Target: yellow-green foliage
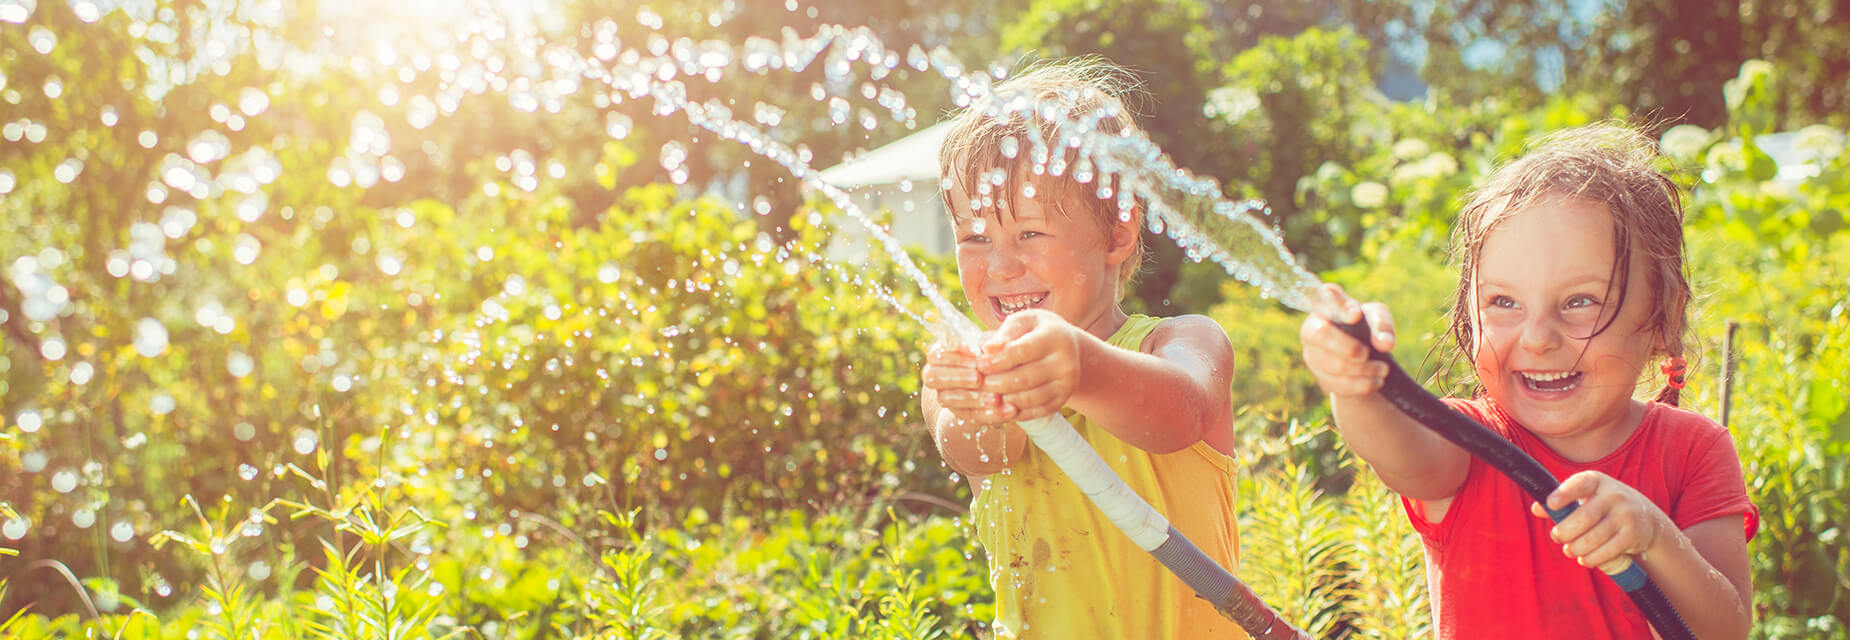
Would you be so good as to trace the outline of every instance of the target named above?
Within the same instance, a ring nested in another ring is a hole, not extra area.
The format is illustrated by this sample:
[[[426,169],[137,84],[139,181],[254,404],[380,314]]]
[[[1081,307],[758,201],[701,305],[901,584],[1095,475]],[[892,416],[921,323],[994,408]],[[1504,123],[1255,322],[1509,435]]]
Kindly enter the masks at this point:
[[[150,99],[143,56],[181,56],[183,44],[136,35],[123,11],[85,27],[65,2],[40,2],[32,21],[59,20],[56,55],[30,53],[29,28],[0,29],[8,100],[58,133],[42,142],[5,146],[12,190],[0,195],[0,268],[38,265],[69,294],[54,320],[26,322],[10,308],[0,348],[0,520],[31,522],[30,534],[0,550],[0,614],[0,636],[81,637],[906,638],[979,636],[993,611],[982,558],[957,519],[968,490],[948,482],[914,415],[923,328],[875,296],[877,286],[914,311],[926,308],[884,255],[861,269],[817,263],[839,214],[809,206],[763,218],[656,183],[642,152],[663,141],[606,140],[602,112],[583,94],[558,113],[515,113],[467,102],[444,131],[393,128],[394,149],[437,149],[401,183],[339,188],[328,178],[360,109],[381,109],[346,69],[302,79],[247,60]],[[1763,522],[1751,545],[1759,638],[1841,638],[1850,615],[1850,415],[1844,400],[1850,380],[1850,159],[1841,129],[1804,128],[1816,174],[1787,182],[1758,143],[1775,121],[1777,70],[1751,63],[1726,91],[1730,122],[1713,130],[1675,129],[1663,139],[1687,192],[1699,356],[1685,405],[1720,416],[1723,326],[1739,323],[1730,421]],[[1396,310],[1400,360],[1441,393],[1469,390],[1468,374],[1443,357],[1447,233],[1460,192],[1534,133],[1627,113],[1578,92],[1536,101],[1384,103],[1371,97],[1366,39],[1321,28],[1231,57],[1214,123],[1170,132],[1205,156],[1256,143],[1265,155],[1217,157],[1288,214],[1279,226],[1324,278]],[[1327,637],[1407,638],[1429,633],[1419,545],[1394,498],[1342,448],[1296,348],[1299,315],[1209,269],[1187,269],[1173,308],[1215,316],[1236,344],[1243,578],[1297,624]],[[1208,4],[1175,1],[1143,16],[1128,2],[1043,0],[1012,37],[1073,35],[1155,60],[1186,51],[1188,73],[1157,98],[1204,89]],[[184,198],[160,185],[159,166],[201,130],[226,128],[210,107],[251,87],[277,102],[236,132],[234,148],[268,147],[268,154],[206,163],[218,173],[275,165],[260,217],[240,216],[243,193]],[[110,255],[154,233],[173,270],[129,278],[110,273]],[[523,188],[505,167],[516,159],[569,176]],[[142,356],[134,338],[150,321],[165,327],[165,350]],[[86,158],[77,187],[54,177],[61,162]],[[1143,22],[1093,23],[1086,12],[1102,7]],[[932,281],[954,287],[947,259],[926,263]],[[73,100],[43,100],[51,76]],[[685,136],[673,124],[636,136]],[[58,473],[80,479],[64,492],[51,485]],[[23,411],[34,411],[34,431],[15,428]],[[106,106],[125,126],[104,126]]]

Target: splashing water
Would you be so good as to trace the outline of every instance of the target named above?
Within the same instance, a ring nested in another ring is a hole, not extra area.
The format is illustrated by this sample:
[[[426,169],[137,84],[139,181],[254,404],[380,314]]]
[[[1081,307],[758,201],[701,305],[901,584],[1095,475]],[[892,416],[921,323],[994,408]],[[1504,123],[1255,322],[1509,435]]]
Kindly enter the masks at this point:
[[[679,119],[776,165],[861,226],[931,307],[927,313],[910,309],[895,293],[833,264],[839,275],[949,341],[970,342],[980,331],[846,191],[822,180],[808,148],[779,139],[788,113],[777,105],[694,97],[689,85],[715,84],[730,74],[798,74],[819,63],[825,80],[811,90],[832,126],[873,131],[883,120],[914,126],[916,114],[904,95],[880,82],[903,68],[944,78],[955,106],[977,105],[992,117],[1058,115],[1018,96],[995,95],[990,71],[970,71],[945,49],[889,48],[868,29],[825,26],[806,36],[787,29],[777,39],[753,36],[738,44],[671,37],[658,14],[639,12],[640,35],[604,19],[586,27],[588,47],[549,42],[540,26],[549,19],[543,8],[459,15],[452,9],[434,12],[459,24],[452,37],[410,42],[343,36],[299,50],[285,38],[286,13],[273,7],[251,13],[260,29],[201,48],[197,56],[149,65],[153,80],[138,91],[158,107],[172,97],[176,113],[190,83],[229,72],[234,53],[251,50],[267,71],[311,76],[331,68],[365,69],[389,81],[359,90],[366,102],[341,121],[348,134],[327,166],[314,168],[324,187],[388,193],[420,165],[446,162],[393,125],[428,131],[483,94],[502,97],[519,113],[553,114],[572,97],[588,95],[604,111],[591,128],[616,142],[654,123]],[[90,389],[113,383],[109,368],[93,365],[83,337],[63,334],[59,322],[72,311],[71,263],[90,260],[125,290],[180,297],[197,327],[146,316],[114,329],[128,336],[127,350],[142,358],[173,357],[199,327],[223,337],[255,324],[293,322],[289,314],[250,318],[234,315],[220,300],[251,294],[309,316],[340,317],[350,303],[339,294],[342,279],[369,277],[329,265],[279,277],[277,290],[253,293],[193,290],[189,255],[226,255],[230,261],[198,268],[260,268],[289,236],[275,230],[351,214],[281,190],[283,173],[303,171],[290,152],[240,134],[260,121],[304,117],[294,97],[258,83],[197,107],[191,121],[114,104],[97,107],[93,122],[144,150],[172,147],[132,190],[152,214],[128,224],[125,243],[82,246],[82,233],[36,230],[0,246],[13,261],[0,265],[21,296],[19,316],[0,321],[35,336],[43,360],[71,364],[70,383]],[[1031,126],[1025,139],[1005,141],[1004,156],[1030,158],[1035,172],[1098,185],[1097,197],[1145,206],[1149,228],[1174,240],[1194,260],[1211,260],[1290,307],[1308,309],[1317,280],[1293,261],[1277,232],[1253,215],[1263,204],[1228,200],[1214,183],[1179,169],[1148,138],[1100,135],[1094,114],[1059,123],[1060,138],[1045,139]],[[542,266],[521,264],[496,295],[473,301],[475,327],[434,329],[429,342],[462,345],[466,353],[430,380],[407,385],[402,425],[363,446],[381,447],[386,437],[428,447],[430,435],[410,427],[450,422],[461,404],[415,397],[442,383],[488,395],[491,381],[459,372],[470,365],[503,372],[525,364],[551,374],[572,363],[543,353],[534,331],[486,331],[523,311],[514,300],[545,287]],[[744,253],[719,251],[713,276],[652,284],[607,262],[595,271],[602,283],[638,283],[649,295],[622,293],[605,303],[615,324],[640,315],[674,292],[723,288]],[[395,370],[361,371],[330,335],[288,346],[288,366],[325,381],[321,392],[331,398],[393,377]],[[535,193],[581,168],[514,148],[491,162],[506,179],[479,186],[484,197]],[[528,424],[521,409],[503,401],[491,418],[454,418],[466,441],[487,450],[519,442],[530,429],[560,430],[559,424]],[[235,417],[219,428],[242,444],[267,428],[283,435],[285,455],[341,454],[313,424],[259,425]],[[258,388],[279,371],[265,345],[227,344],[211,369]],[[77,470],[96,461],[47,460],[41,451],[22,455],[28,473],[47,473],[53,490],[75,496],[102,484]],[[57,407],[13,406],[9,389],[7,422],[38,438],[84,423]],[[148,535],[149,525],[102,504],[73,511],[67,521],[105,527],[109,538],[121,544]],[[73,154],[48,163],[51,178],[65,189],[86,189],[110,160]],[[407,251],[359,238],[342,240],[387,279],[409,275]],[[30,207],[44,190],[8,158],[0,168],[0,207]],[[82,102],[86,85],[68,77],[28,88],[6,80],[21,74],[6,68],[0,87],[14,105],[23,91],[66,102]],[[654,161],[675,185],[689,184],[693,142],[655,139]],[[28,113],[3,124],[7,144],[46,149],[61,134]],[[125,2],[133,24],[158,43],[186,39],[150,7]],[[451,222],[413,205],[383,211],[379,225],[436,230]],[[147,413],[173,420],[213,401],[159,392],[147,398]],[[40,56],[80,40],[35,24],[16,39]],[[400,322],[417,322],[417,308],[444,303],[435,292],[406,284]],[[234,467],[243,483],[283,477],[281,459],[253,460]],[[52,9],[17,0],[0,0],[1,29]],[[464,272],[513,260],[484,245],[450,266]],[[541,315],[556,322],[596,303],[568,297],[547,302]],[[22,540],[36,524],[19,517],[0,526],[0,542]],[[550,473],[552,486],[606,484],[603,475]],[[648,367],[666,351],[643,346],[621,366]],[[679,454],[658,434],[646,457],[664,463]],[[651,396],[637,390],[615,402],[656,412]],[[594,328],[559,329],[563,341],[593,340]],[[695,338],[680,325],[662,330],[661,343]],[[233,231],[211,247],[198,230],[223,227]],[[625,101],[649,104],[647,118],[615,109]],[[236,3],[205,2],[208,15],[228,15]],[[179,132],[159,125],[165,116],[201,129]],[[772,206],[763,198],[744,198],[757,216]],[[308,403],[318,420],[334,403],[318,399]],[[110,19],[87,2],[84,23]],[[464,469],[421,470],[461,480]],[[514,455],[491,458],[507,476]],[[488,482],[494,468],[470,474]],[[813,255],[786,264],[820,263]],[[791,417],[788,403],[772,411]]]

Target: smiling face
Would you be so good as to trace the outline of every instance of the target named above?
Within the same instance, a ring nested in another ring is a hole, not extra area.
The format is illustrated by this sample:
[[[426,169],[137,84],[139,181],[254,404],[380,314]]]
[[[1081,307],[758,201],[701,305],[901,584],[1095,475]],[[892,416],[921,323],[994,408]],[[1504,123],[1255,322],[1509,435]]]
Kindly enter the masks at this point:
[[[1605,204],[1577,198],[1549,197],[1499,220],[1485,239],[1470,293],[1475,339],[1471,349],[1476,371],[1485,392],[1518,421],[1563,455],[1579,460],[1597,459],[1623,443],[1643,415],[1643,406],[1631,397],[1645,365],[1658,348],[1658,336],[1648,322],[1653,301],[1644,266],[1637,258],[1615,271],[1614,222]]]
[[[997,199],[1012,201],[1009,212],[999,212],[1000,206],[985,207],[972,216],[969,195],[957,184],[950,188],[959,279],[980,325],[993,330],[1010,314],[1036,308],[1052,311],[1076,326],[1101,337],[1109,336],[1124,320],[1117,306],[1120,269],[1130,256],[1139,230],[1135,221],[1115,223],[1108,230],[1073,203],[1055,203],[1061,191],[1047,188],[1047,178],[1031,178],[1036,195]]]

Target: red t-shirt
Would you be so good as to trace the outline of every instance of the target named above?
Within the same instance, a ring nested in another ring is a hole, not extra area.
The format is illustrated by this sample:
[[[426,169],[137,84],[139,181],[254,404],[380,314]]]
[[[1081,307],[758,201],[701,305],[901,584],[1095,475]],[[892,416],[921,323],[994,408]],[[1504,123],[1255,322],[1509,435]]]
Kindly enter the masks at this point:
[[[1625,592],[1603,573],[1577,565],[1548,535],[1553,523],[1529,512],[1533,499],[1496,469],[1473,457],[1464,483],[1439,524],[1429,523],[1410,499],[1402,499],[1403,506],[1425,545],[1428,583],[1436,636],[1441,640],[1486,638],[1554,640],[1569,638],[1592,640],[1651,639],[1650,625]],[[1484,424],[1537,460],[1560,480],[1583,470],[1600,471],[1640,491],[1682,528],[1718,517],[1743,514],[1750,539],[1758,525],[1758,510],[1748,499],[1739,460],[1727,429],[1705,417],[1668,405],[1651,403],[1637,431],[1615,451],[1596,462],[1578,463],[1561,457],[1487,400],[1447,399],[1450,406]]]

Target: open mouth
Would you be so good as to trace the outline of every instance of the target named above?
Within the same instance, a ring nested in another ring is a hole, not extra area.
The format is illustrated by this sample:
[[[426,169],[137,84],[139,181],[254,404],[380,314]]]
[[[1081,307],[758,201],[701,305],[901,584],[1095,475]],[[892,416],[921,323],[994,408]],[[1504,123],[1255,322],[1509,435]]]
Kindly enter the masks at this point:
[[[999,317],[1005,317],[1011,314],[1029,309],[1038,308],[1040,304],[1044,302],[1048,295],[1047,291],[1037,293],[1007,295],[1003,296],[994,296],[990,298]]]
[[[1585,375],[1580,372],[1517,372],[1527,389],[1542,392],[1564,392],[1576,388],[1579,382]]]

